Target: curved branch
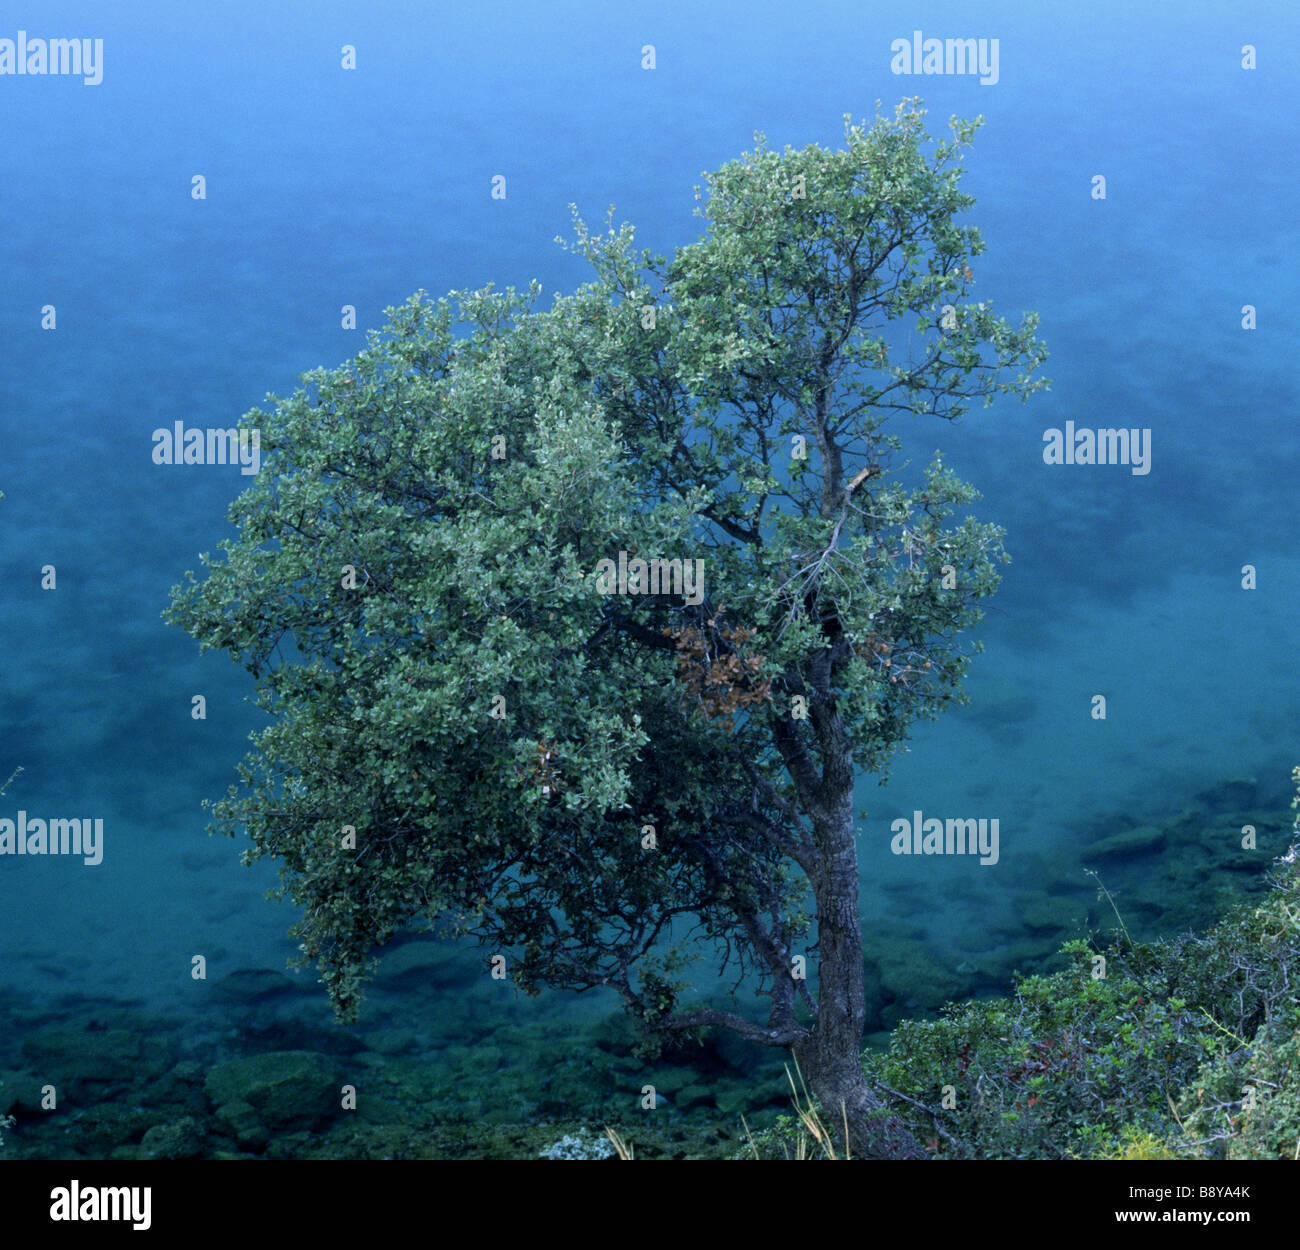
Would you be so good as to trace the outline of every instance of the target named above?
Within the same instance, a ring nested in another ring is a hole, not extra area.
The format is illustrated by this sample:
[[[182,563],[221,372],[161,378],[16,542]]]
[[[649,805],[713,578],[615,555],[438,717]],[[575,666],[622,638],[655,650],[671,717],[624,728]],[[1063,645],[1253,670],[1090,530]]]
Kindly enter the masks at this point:
[[[694,1011],[667,1016],[650,1024],[653,1029],[668,1031],[686,1030],[702,1027],[720,1027],[729,1028],[748,1040],[771,1047],[788,1048],[808,1038],[810,1034],[808,1030],[798,1026],[788,1026],[769,1029],[735,1013],[716,1009],[702,1009]]]

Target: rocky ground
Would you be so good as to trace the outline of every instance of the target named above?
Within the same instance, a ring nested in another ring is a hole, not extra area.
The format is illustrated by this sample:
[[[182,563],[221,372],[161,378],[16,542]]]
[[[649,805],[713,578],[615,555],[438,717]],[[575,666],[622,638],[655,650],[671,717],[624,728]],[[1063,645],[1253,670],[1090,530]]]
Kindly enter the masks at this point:
[[[745,1146],[741,1116],[756,1130],[790,1109],[782,1056],[722,1035],[703,1050],[650,1063],[634,1055],[632,1025],[620,1014],[512,1016],[482,1006],[501,989],[480,975],[466,981],[466,954],[427,939],[402,942],[386,953],[363,1024],[345,1028],[330,1022],[313,979],[266,969],[234,970],[204,988],[203,1008],[168,1017],[128,1004],[51,994],[47,1002],[0,991],[0,1118],[12,1114],[0,1158],[535,1158],[542,1154],[607,1153],[603,1129],[612,1124],[641,1157],[730,1157]],[[1104,883],[1135,939],[1205,927],[1233,901],[1262,886],[1261,872],[1293,835],[1289,810],[1260,805],[1255,784],[1245,779],[1219,784],[1162,824],[1127,827],[1115,821],[1084,831],[1082,847],[1020,866],[1019,920],[990,931],[987,950],[964,952],[960,959],[927,948],[915,932],[868,936],[865,951],[873,1046],[885,1044],[891,1025],[951,1000],[1006,991],[1014,973],[1044,970],[1063,940],[1115,927],[1115,913],[1097,886]],[[1242,850],[1242,827],[1255,828],[1259,851]],[[644,1086],[654,1086],[654,1110],[642,1109]]]
[[[742,1114],[761,1125],[786,1107],[779,1060],[735,1043],[651,1064],[633,1056],[631,1026],[617,1014],[580,1033],[558,1021],[466,1031],[461,1042],[425,1053],[415,1029],[311,1027],[294,1021],[293,995],[274,983],[281,973],[238,973],[226,991],[229,1028],[200,1031],[193,1020],[167,1019],[110,1003],[67,1003],[40,1009],[8,999],[0,1004],[5,1037],[18,1040],[0,1062],[0,1115],[14,1115],[0,1158],[535,1158],[565,1137],[605,1143],[604,1126],[613,1124],[633,1145],[638,1157],[716,1157],[732,1155],[743,1143]],[[654,1111],[642,1109],[644,1085],[655,1086]],[[275,998],[284,1014],[277,1024],[270,1021]],[[756,1062],[767,1065],[764,1079],[755,1081]]]

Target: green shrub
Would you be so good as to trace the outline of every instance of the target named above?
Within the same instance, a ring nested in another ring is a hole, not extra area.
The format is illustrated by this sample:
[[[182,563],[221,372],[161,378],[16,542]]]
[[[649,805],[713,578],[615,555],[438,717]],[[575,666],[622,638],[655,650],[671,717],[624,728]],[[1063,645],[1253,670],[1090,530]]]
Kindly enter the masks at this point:
[[[1182,1157],[1163,1140],[1150,1132],[1130,1126],[1122,1131],[1120,1141],[1116,1146],[1100,1152],[1096,1157],[1112,1160],[1139,1160],[1174,1159]]]
[[[1300,1017],[1287,1028],[1261,1026],[1248,1049],[1224,1054],[1202,1066],[1180,1099],[1178,1111],[1188,1136],[1202,1143],[1204,1152],[1211,1157],[1233,1159],[1300,1159]]]
[[[940,1154],[952,1157],[1051,1158],[1086,1155],[1118,1143],[1124,1128],[1158,1131],[1169,1117],[1168,1099],[1203,1059],[1211,1026],[1154,979],[1145,948],[1106,951],[1106,977],[1093,978],[1093,951],[1081,941],[1063,948],[1071,964],[1062,973],[1021,979],[1012,998],[971,1002],[946,1008],[940,1021],[906,1021],[896,1030],[889,1052],[867,1059],[869,1075],[888,1091],[904,1094],[929,1108],[929,1127],[917,1121],[916,1130]],[[898,1098],[896,1109],[906,1117],[908,1104]]]
[[[1076,940],[1061,948],[1069,963],[1063,972],[1020,979],[1012,997],[948,1005],[937,1020],[904,1022],[896,1029],[888,1053],[865,1055],[863,1066],[894,1109],[935,1154],[947,1157],[1044,1158],[1077,1157],[1132,1158],[1199,1157],[1218,1152],[1232,1158],[1294,1157],[1300,1140],[1300,872],[1293,853],[1274,868],[1267,896],[1236,908],[1208,933],[1145,944],[1131,942],[1124,928],[1104,950]],[[1245,1085],[1255,1089],[1255,1109],[1242,1109]]]
[[[750,1132],[747,1136],[744,1145],[732,1157],[738,1160],[800,1160],[829,1159],[828,1155],[807,1130],[796,1115],[778,1115],[772,1124],[766,1128]]]

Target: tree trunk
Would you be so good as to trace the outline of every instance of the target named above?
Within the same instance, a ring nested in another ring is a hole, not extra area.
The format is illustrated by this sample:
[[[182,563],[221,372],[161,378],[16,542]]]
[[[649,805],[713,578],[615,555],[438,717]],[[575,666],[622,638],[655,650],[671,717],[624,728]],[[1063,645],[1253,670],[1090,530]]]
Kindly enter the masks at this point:
[[[870,1115],[884,1104],[866,1082],[860,1063],[865,1016],[864,987],[857,851],[852,816],[851,788],[839,810],[827,820],[815,822],[823,854],[821,868],[813,884],[818,916],[818,1017],[812,1034],[795,1048],[795,1057],[808,1084],[820,1102],[830,1129],[842,1140],[847,1120],[849,1150],[853,1157],[884,1158],[928,1158],[915,1136],[893,1116]]]

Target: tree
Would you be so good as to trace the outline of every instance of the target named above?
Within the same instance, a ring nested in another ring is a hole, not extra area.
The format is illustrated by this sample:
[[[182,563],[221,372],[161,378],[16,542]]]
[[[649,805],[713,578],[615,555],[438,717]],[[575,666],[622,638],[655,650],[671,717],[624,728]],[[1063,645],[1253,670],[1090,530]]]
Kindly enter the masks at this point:
[[[847,120],[843,150],[757,148],[708,177],[704,237],[667,259],[636,251],[630,226],[592,234],[575,212],[575,248],[593,265],[593,280],[542,310],[539,287],[410,298],[351,362],[304,375],[299,391],[244,419],[261,430],[264,470],[230,510],[240,535],[174,594],[167,618],[250,669],[269,720],[213,822],[281,862],[282,888],[303,911],[292,931],[344,1018],[355,1012],[374,949],[418,917],[479,938],[522,987],[614,988],[654,1038],[719,1026],[793,1052],[814,1091],[861,1156],[923,1155],[863,1078],[864,985],[853,796],[857,768],[881,776],[912,722],[957,699],[970,652],[958,644],[996,583],[1002,531],[959,514],[976,495],[937,460],[910,485],[885,425],[892,413],[955,420],[973,400],[1040,389],[1034,315],[1014,329],[968,298],[980,232],[955,220],[974,200],[958,190],[961,158],[981,120],[957,121],[927,156],[923,109],[910,100],[868,128]],[[684,1001],[681,966],[703,947],[747,977],[770,1003],[765,1020]],[[626,594],[610,592],[613,566],[627,567]],[[679,574],[703,568],[704,589]]]

